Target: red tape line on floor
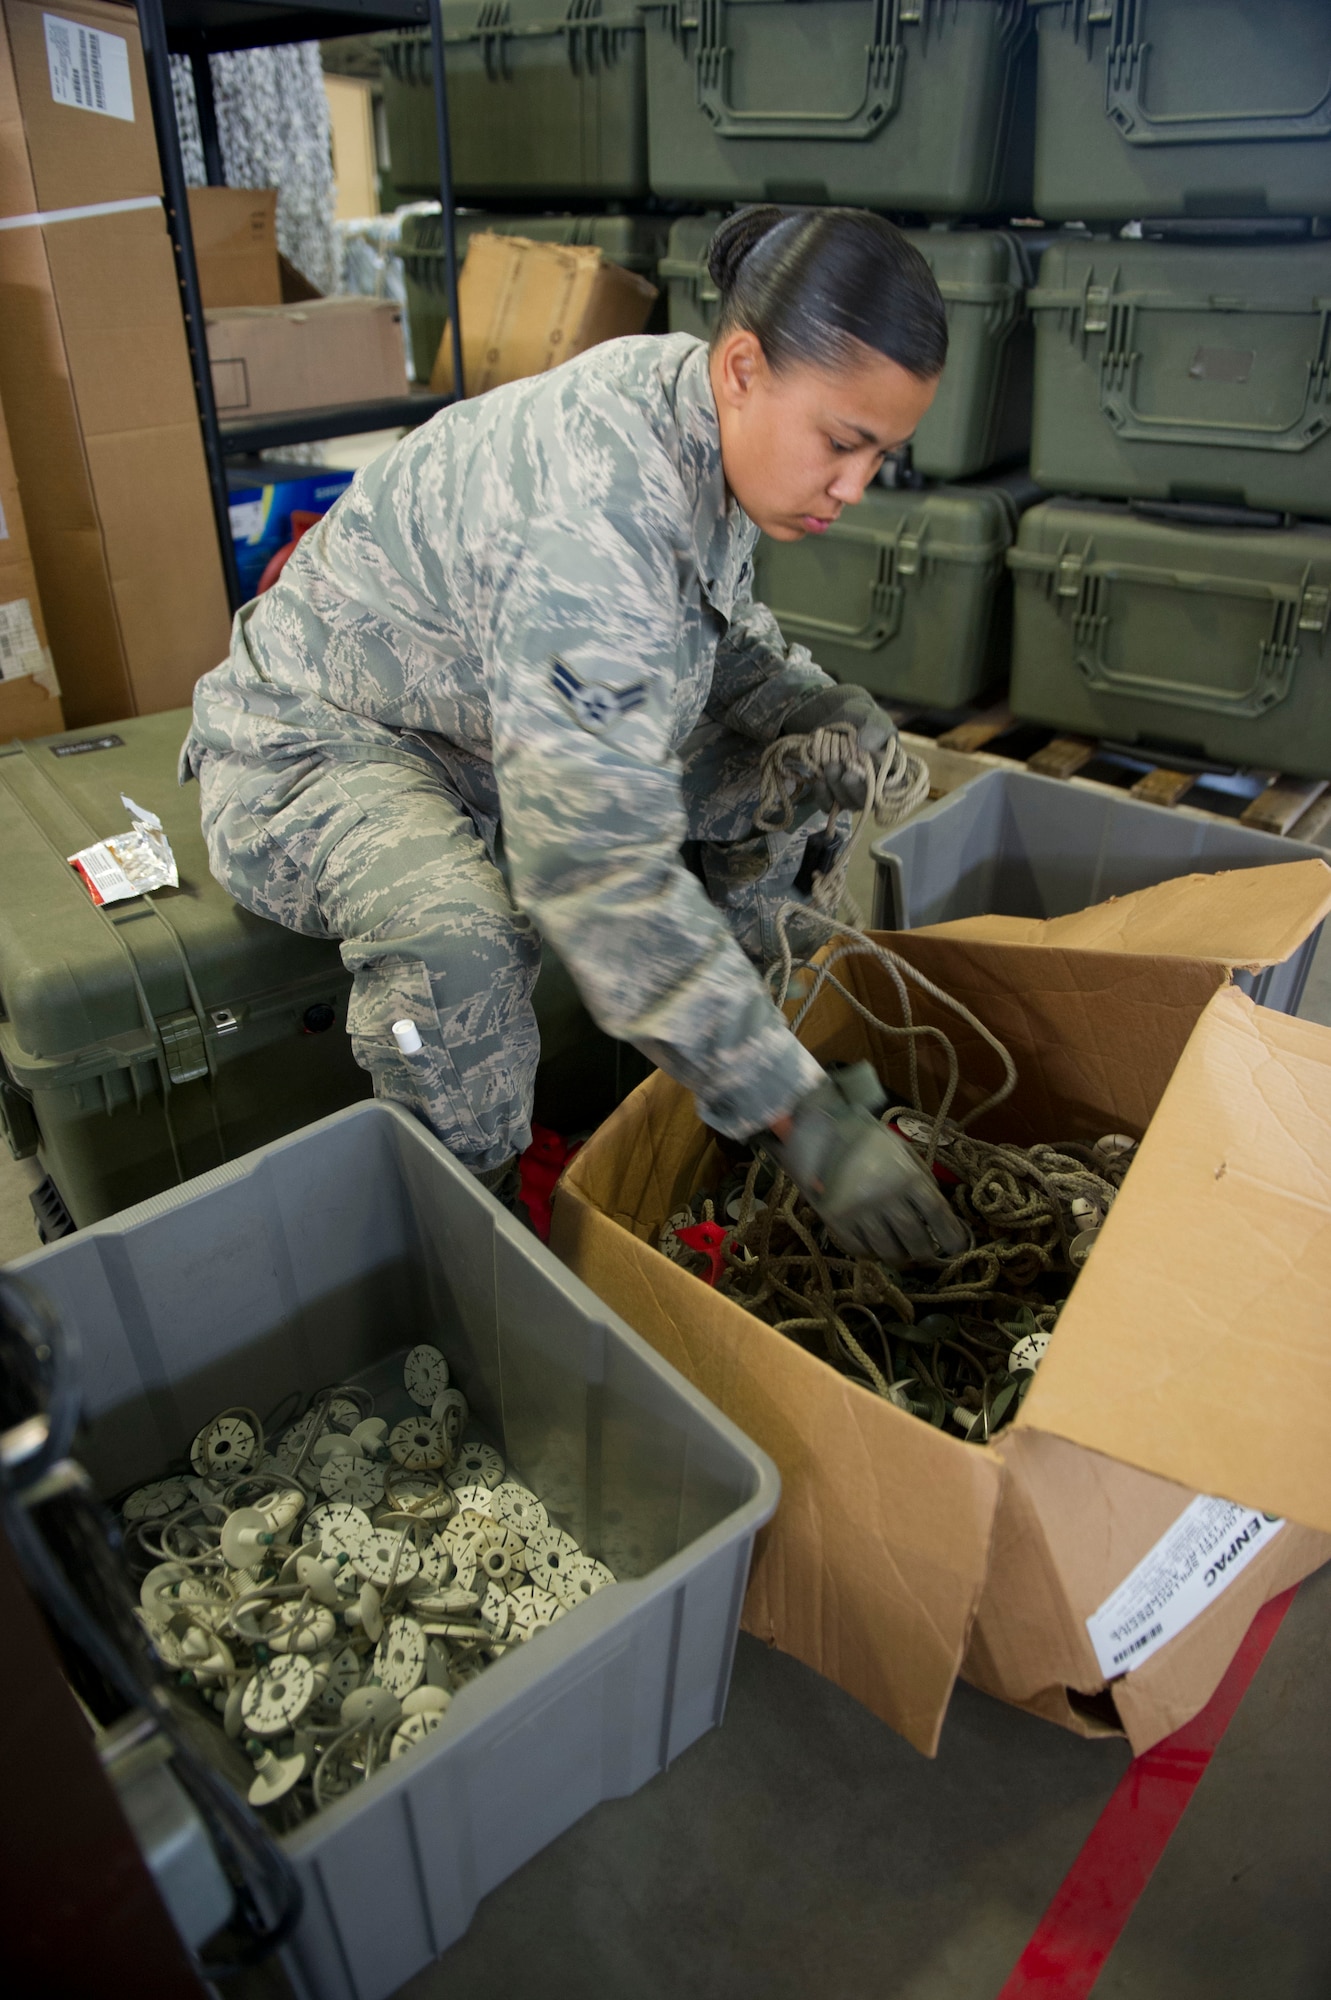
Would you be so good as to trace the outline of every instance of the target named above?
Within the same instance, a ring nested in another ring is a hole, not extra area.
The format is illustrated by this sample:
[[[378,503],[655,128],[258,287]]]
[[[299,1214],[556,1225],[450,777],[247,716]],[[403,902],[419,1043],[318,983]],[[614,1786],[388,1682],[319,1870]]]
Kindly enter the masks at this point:
[[[998,2000],[1086,2000],[1147,1884],[1294,1598],[1294,1588],[1269,1601],[1258,1613],[1212,1698],[1196,1717],[1134,1761],[1115,1790],[998,1996]]]

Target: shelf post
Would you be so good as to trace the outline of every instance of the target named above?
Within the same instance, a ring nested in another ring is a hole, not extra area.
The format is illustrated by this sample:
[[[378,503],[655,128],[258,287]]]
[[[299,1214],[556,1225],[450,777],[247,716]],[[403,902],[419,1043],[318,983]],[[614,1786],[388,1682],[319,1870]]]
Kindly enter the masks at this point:
[[[441,0],[429,0],[429,11],[436,132],[439,159],[442,237],[445,259],[445,285],[450,327],[455,401],[463,400],[465,393],[462,343],[458,302],[456,242],[449,117],[446,83],[446,63]]]
[[[217,529],[222,566],[230,607],[234,611],[243,600],[231,534],[226,469],[210,369],[205,322],[189,214],[188,194],[176,120],[166,30],[161,0],[136,0],[145,60],[149,92],[165,192],[167,224],[174,251],[205,456]]]

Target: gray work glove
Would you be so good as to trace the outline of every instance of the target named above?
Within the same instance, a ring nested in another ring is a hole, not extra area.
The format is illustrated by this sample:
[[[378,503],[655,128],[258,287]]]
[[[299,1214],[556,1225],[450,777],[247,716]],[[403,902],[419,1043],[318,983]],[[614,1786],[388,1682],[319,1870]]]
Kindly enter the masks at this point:
[[[855,729],[860,752],[878,758],[897,734],[893,722],[868,691],[853,684],[820,689],[796,705],[785,718],[782,735],[800,735],[839,723]],[[865,803],[865,783],[861,774],[846,770],[839,761],[822,766],[810,797],[822,810],[839,807],[860,811]]]
[[[929,1172],[905,1141],[881,1124],[874,1115],[886,1101],[870,1063],[863,1062],[829,1075],[795,1106],[789,1138],[780,1142],[769,1135],[763,1143],[818,1212],[833,1237],[852,1254],[871,1255],[896,1268],[913,1261],[957,1256],[968,1247],[969,1235]]]

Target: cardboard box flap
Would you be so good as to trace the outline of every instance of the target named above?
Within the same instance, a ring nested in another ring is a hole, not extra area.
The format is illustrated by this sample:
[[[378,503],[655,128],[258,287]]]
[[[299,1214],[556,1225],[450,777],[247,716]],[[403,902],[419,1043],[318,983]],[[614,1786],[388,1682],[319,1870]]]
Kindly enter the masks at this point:
[[[1314,858],[1217,873],[1185,875],[1072,913],[1045,919],[992,915],[960,919],[923,928],[924,933],[982,943],[1005,943],[1189,957],[1254,971],[1284,962],[1331,912],[1331,866]]]
[[[1188,1042],[1097,1246],[1078,1280],[1017,1424],[1043,1430],[1193,1488],[1331,1532],[1331,1030],[1259,1008],[1230,987],[1215,995]]]
[[[622,1103],[565,1172],[556,1204],[552,1246],[565,1261],[594,1279],[595,1289],[749,1436],[776,1457],[782,1476],[782,1535],[759,1535],[744,1615],[745,1628],[830,1676],[926,1754],[933,1754],[983,1587],[1001,1480],[999,1459],[947,1438],[892,1408],[759,1319],[713,1297],[694,1277],[653,1250],[645,1264],[631,1237],[654,1243],[661,1219],[678,1209],[696,1182],[711,1142],[683,1088],[659,1074]],[[718,1335],[717,1308],[729,1326]]]

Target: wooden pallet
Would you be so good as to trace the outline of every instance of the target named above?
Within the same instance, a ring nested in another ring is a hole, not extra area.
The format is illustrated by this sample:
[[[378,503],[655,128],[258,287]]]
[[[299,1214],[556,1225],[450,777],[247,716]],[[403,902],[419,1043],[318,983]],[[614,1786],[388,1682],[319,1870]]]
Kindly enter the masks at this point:
[[[1126,761],[1096,739],[1048,733],[1047,739],[1023,759],[993,747],[1020,725],[1004,703],[963,718],[934,738],[911,729],[912,713],[899,710],[897,719],[907,746],[926,759],[930,769],[932,796],[941,796],[983,768],[1022,768],[1047,777],[1100,784],[1101,780],[1080,777],[1092,760]],[[1318,843],[1331,827],[1331,781],[1253,770],[1244,774],[1262,784],[1237,817],[1237,823],[1255,830]],[[1130,786],[1103,786],[1157,805],[1233,821],[1233,816],[1181,803],[1206,775],[1203,770],[1179,771],[1164,763],[1152,763],[1148,752],[1133,752],[1133,762],[1149,766]]]

